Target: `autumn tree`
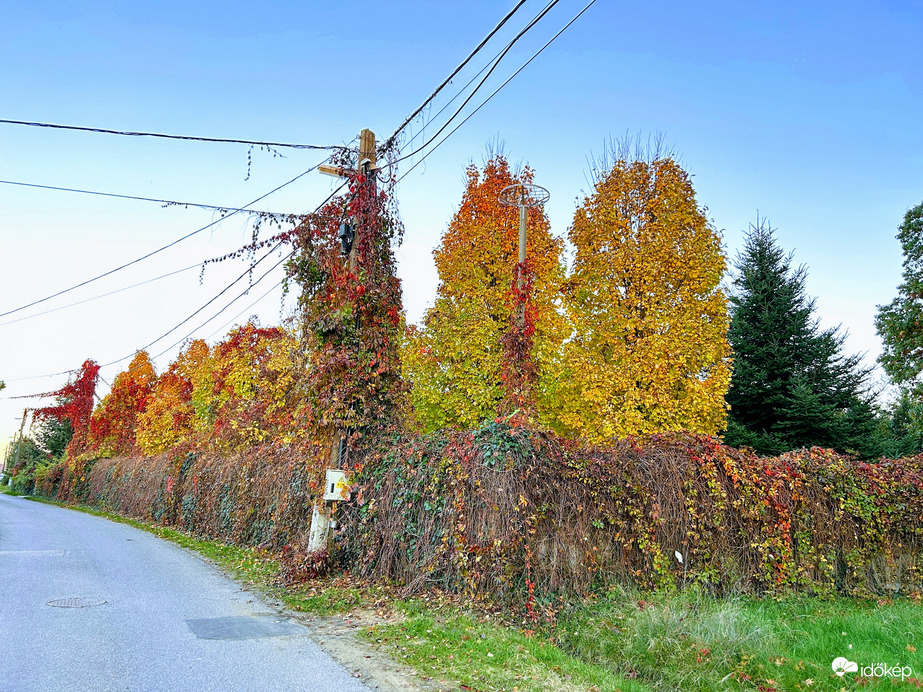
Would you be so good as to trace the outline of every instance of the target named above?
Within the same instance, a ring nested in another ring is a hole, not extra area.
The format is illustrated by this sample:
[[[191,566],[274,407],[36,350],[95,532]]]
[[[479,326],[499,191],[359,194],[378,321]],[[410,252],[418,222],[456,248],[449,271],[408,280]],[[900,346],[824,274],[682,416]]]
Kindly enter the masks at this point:
[[[450,222],[434,255],[439,278],[435,303],[426,313],[421,326],[408,327],[402,353],[404,374],[412,382],[412,402],[424,429],[430,430],[446,426],[470,428],[497,416],[504,392],[504,336],[509,334],[518,306],[513,290],[518,260],[519,209],[500,204],[500,192],[510,185],[532,182],[533,172],[528,166],[515,173],[503,154],[492,154],[480,171],[473,163],[466,171],[467,181],[459,209]],[[563,335],[555,304],[561,280],[561,241],[551,236],[549,221],[541,208],[535,207],[528,210],[528,268],[531,278],[530,317],[534,322],[534,359],[538,372],[537,397],[540,409],[547,403],[545,383]]]
[[[915,400],[923,399],[923,202],[907,211],[897,233],[903,252],[903,262],[902,283],[898,286],[898,296],[888,304],[878,307],[875,323],[876,329],[883,342],[883,350],[878,360],[891,379],[902,388],[913,393]]]
[[[726,336],[728,321],[726,299],[719,286],[726,266],[720,237],[697,202],[689,174],[672,158],[660,156],[628,156],[623,150],[609,170],[598,177],[593,191],[577,211],[568,236],[575,249],[572,272],[567,282],[564,303],[573,335],[563,346],[562,365],[556,387],[558,406],[556,425],[562,432],[600,442],[633,434],[680,429],[713,434],[724,428],[726,411],[724,397],[730,377],[730,351]]]
[[[176,358],[160,376],[154,385],[151,400],[146,408],[139,416],[137,428],[137,443],[143,453],[149,455],[162,453],[179,444],[191,439],[197,430],[207,434],[212,430],[213,416],[209,410],[210,402],[212,361],[210,348],[204,340],[193,340],[184,346]],[[194,392],[198,403],[199,416],[194,401]]]
[[[154,368],[146,351],[139,351],[132,360],[128,368],[116,376],[110,392],[102,401],[92,415],[88,440],[90,448],[104,456],[129,455],[136,450],[136,428],[139,417],[147,407],[157,378]]]
[[[32,422],[40,422],[50,419],[61,421],[65,420],[70,423],[72,434],[66,449],[67,457],[74,457],[84,452],[87,448],[90,431],[90,423],[94,405],[95,391],[100,368],[95,361],[87,359],[68,384],[58,390],[50,392],[44,396],[56,397],[56,405],[34,409]]]
[[[292,395],[298,378],[293,357],[297,339],[279,327],[263,328],[251,322],[232,330],[213,350],[213,364],[210,410],[214,411],[214,438],[223,447],[238,448],[260,444],[267,441],[272,433],[292,428],[297,405]]]
[[[786,255],[779,246],[767,221],[763,220],[751,226],[743,251],[737,257],[731,302],[730,341],[735,354],[734,371],[727,399],[730,409],[726,441],[733,446],[748,445],[765,454],[776,454],[803,446],[820,445],[873,457],[877,452],[874,439],[875,411],[865,388],[869,370],[861,366],[861,356],[843,354],[845,335],[835,328],[821,329],[815,314],[815,300],[807,296],[805,284],[807,273],[805,266],[794,268],[792,254]]]

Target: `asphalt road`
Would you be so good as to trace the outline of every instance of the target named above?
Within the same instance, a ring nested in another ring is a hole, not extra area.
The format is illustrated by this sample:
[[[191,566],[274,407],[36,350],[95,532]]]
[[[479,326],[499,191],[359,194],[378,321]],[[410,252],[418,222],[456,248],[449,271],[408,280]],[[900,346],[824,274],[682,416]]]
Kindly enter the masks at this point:
[[[0,493],[0,688],[3,692],[188,691],[292,691],[369,692],[367,688],[312,642],[309,629],[279,613],[196,555],[145,532],[89,515]]]

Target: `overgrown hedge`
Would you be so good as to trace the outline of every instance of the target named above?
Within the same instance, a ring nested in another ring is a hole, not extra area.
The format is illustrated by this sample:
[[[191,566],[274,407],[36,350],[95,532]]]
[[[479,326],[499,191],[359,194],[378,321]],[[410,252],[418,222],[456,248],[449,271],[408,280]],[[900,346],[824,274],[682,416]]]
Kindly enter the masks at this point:
[[[196,534],[237,544],[259,546],[274,551],[282,551],[308,533],[315,499],[319,494],[323,483],[323,470],[306,461],[318,457],[304,448],[284,446],[251,448],[244,454],[224,455],[218,452],[176,452],[153,457],[127,457],[103,459],[81,458],[56,467],[56,472],[37,484],[38,492],[63,500],[88,504],[140,519],[180,528]]]
[[[349,565],[362,575],[398,581],[411,591],[428,583],[477,595],[526,597],[554,593],[586,593],[598,585],[624,581],[655,588],[699,584],[712,591],[843,593],[847,594],[920,593],[923,581],[923,456],[868,465],[818,447],[768,459],[722,445],[713,438],[681,434],[660,435],[604,447],[587,447],[545,434],[492,424],[474,433],[458,432],[408,440],[365,469],[347,510],[340,544]]]
[[[455,431],[383,441],[378,452],[370,452],[354,481],[352,500],[337,507],[339,523],[332,558],[357,575],[402,584],[410,593],[430,585],[496,600],[517,600],[532,608],[537,597],[586,593],[601,585],[624,581],[655,589],[697,584],[714,592],[776,593],[794,590],[822,594],[921,594],[923,582],[923,456],[868,464],[817,447],[767,459],[722,445],[711,437],[667,433],[599,448],[583,445],[545,433],[493,423],[475,432]],[[283,446],[255,448],[245,454],[179,453],[150,458],[78,460],[36,478],[39,491],[225,540],[285,552],[291,574],[318,567],[317,558],[305,555],[312,506],[323,482],[322,452]]]

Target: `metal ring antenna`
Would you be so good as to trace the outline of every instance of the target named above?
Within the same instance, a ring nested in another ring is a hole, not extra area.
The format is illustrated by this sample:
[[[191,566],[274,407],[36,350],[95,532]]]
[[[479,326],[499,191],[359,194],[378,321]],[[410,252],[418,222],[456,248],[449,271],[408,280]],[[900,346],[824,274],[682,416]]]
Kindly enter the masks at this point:
[[[532,183],[516,183],[505,188],[500,192],[499,199],[500,203],[508,206],[527,207],[543,206],[550,198],[550,193],[546,188]]]

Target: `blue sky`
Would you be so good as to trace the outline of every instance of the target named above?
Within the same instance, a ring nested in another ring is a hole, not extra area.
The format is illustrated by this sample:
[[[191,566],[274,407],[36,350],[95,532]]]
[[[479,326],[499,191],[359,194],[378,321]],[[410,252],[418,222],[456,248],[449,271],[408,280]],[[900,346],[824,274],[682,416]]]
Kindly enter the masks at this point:
[[[808,287],[824,325],[842,324],[851,333],[846,347],[874,359],[881,348],[872,323],[876,305],[890,301],[900,280],[900,249],[893,236],[905,210],[923,200],[923,2],[627,3],[599,0],[579,20],[400,184],[397,191],[407,236],[398,252],[409,318],[417,321],[436,291],[431,253],[460,199],[467,163],[482,161],[488,142],[501,140],[511,160],[529,163],[552,196],[547,210],[555,233],[564,235],[587,185],[589,160],[601,154],[609,138],[660,135],[694,176],[695,187],[733,257],[757,211],[777,228],[780,244],[809,268]],[[344,144],[366,126],[384,139],[445,77],[515,3],[443,0],[439,2],[163,3],[46,2],[12,3],[5,8],[0,49],[0,118],[119,129],[286,142]],[[248,147],[119,137],[0,125],[0,179],[227,206],[242,206],[320,161],[319,152],[283,151],[285,159],[254,149],[247,181]],[[216,219],[212,212],[0,185],[0,313],[132,260]],[[19,379],[76,368],[88,356],[106,364],[146,345],[212,298],[245,268],[225,263],[200,274],[196,270],[72,308],[0,326],[0,377],[9,383],[0,398],[56,389],[67,378]],[[111,291],[223,254],[250,239],[247,220],[236,216],[145,262],[43,305],[0,319],[0,323]],[[562,0],[508,55],[471,105],[479,104],[587,3]],[[430,134],[441,122],[436,113],[545,3],[531,0],[410,129]],[[219,338],[237,313],[275,324],[288,309],[277,291],[249,307],[277,279],[274,274],[194,336]],[[262,209],[309,212],[331,191],[332,179],[312,173],[258,204]],[[0,449],[17,426],[25,400],[1,399]],[[157,354],[203,321],[195,320],[150,349]],[[102,371],[109,382],[128,360]],[[162,370],[176,349],[157,360]]]

